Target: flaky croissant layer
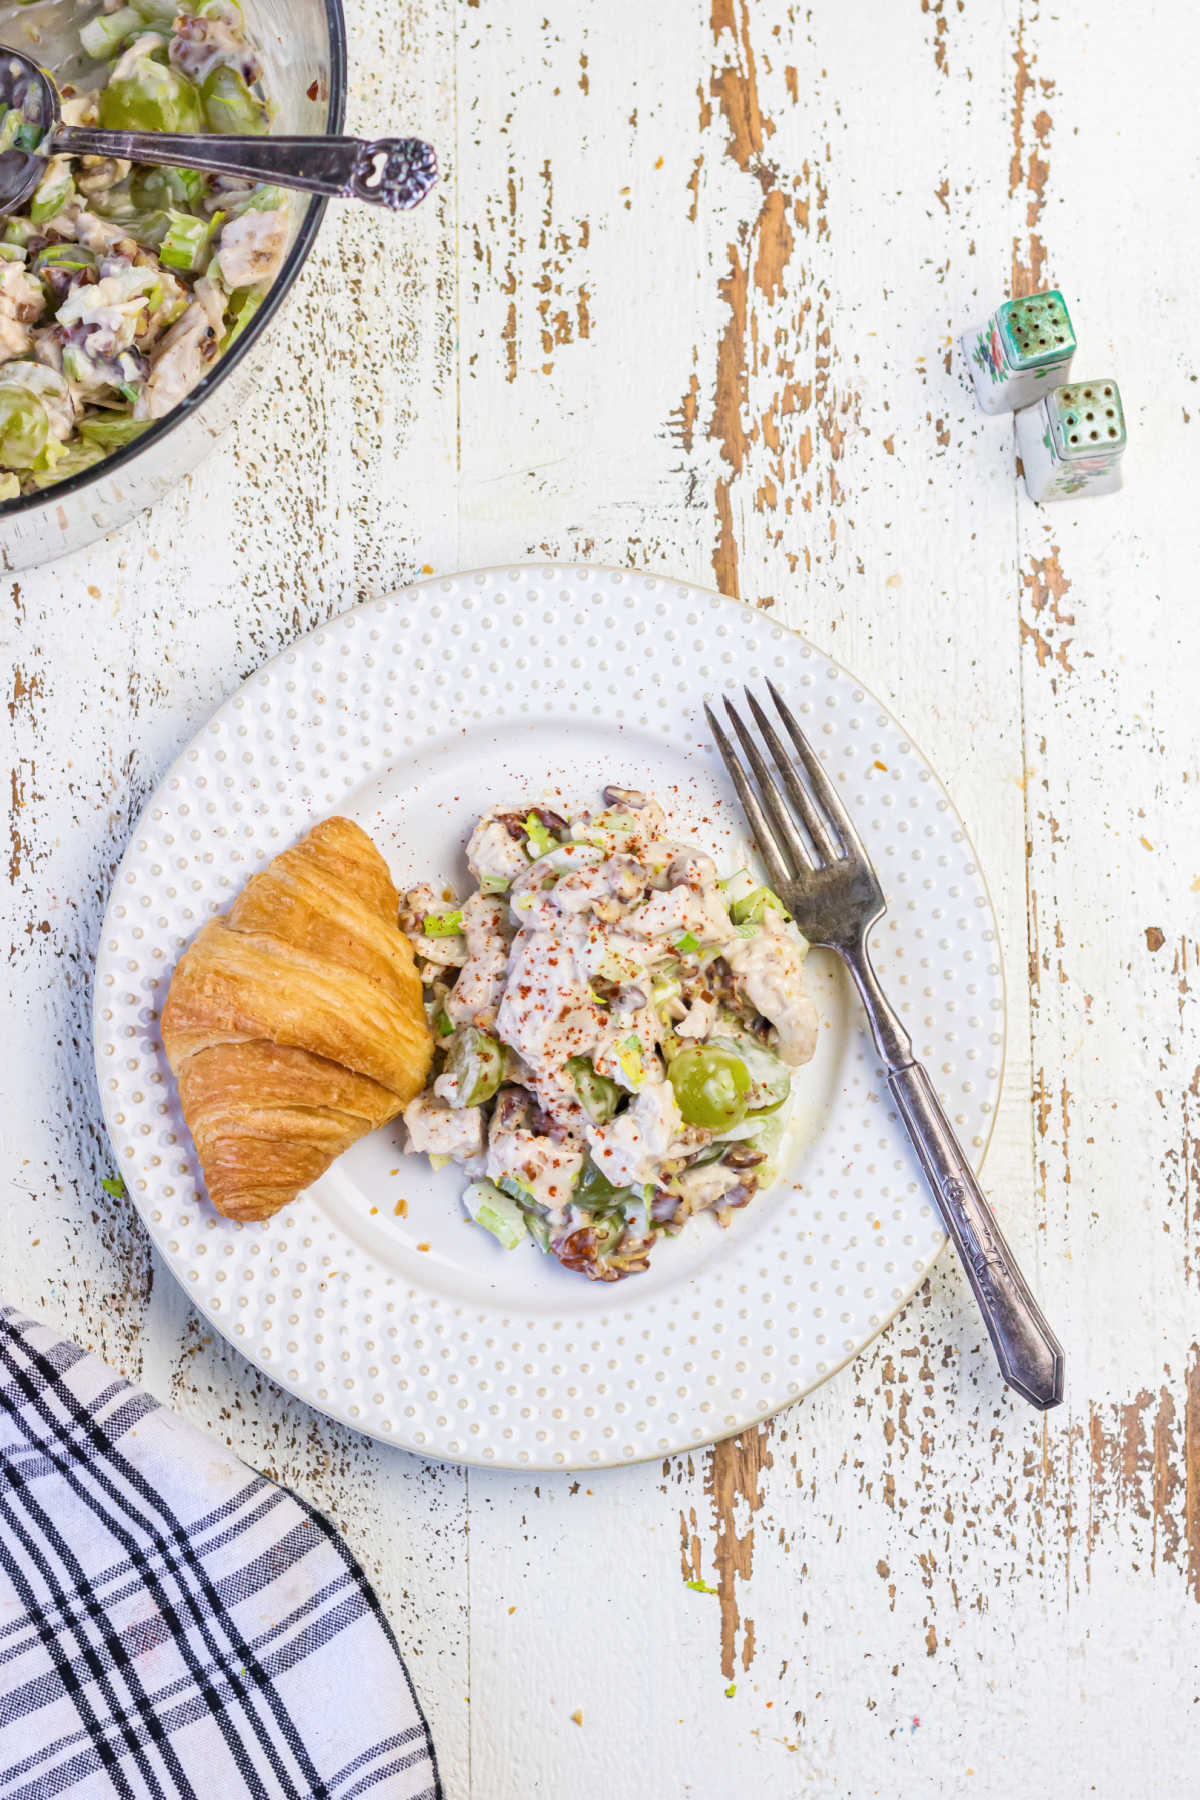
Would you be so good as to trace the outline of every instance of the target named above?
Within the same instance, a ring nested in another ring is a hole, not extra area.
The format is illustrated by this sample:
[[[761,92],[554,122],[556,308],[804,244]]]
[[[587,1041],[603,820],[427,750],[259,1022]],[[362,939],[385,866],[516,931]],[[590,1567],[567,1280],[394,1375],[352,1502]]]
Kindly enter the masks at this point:
[[[228,912],[206,922],[177,965],[161,1016],[162,1038],[212,1202],[219,1212],[238,1219],[264,1219],[295,1199],[354,1141],[394,1117],[425,1083],[433,1049],[410,945],[397,924],[399,898],[382,857],[369,837],[355,824],[336,816],[318,825],[249,881]]]

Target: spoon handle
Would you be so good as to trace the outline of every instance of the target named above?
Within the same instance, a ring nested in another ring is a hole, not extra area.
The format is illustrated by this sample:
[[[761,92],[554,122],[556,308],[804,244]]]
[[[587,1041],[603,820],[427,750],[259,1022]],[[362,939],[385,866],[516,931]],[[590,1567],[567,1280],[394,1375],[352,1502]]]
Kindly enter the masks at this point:
[[[105,130],[59,125],[53,133],[52,154],[120,158],[146,164],[186,167],[213,173],[234,175],[336,198],[355,198],[397,210],[412,208],[424,198],[438,179],[434,147],[416,138],[382,138],[370,142],[349,137],[203,135]]]

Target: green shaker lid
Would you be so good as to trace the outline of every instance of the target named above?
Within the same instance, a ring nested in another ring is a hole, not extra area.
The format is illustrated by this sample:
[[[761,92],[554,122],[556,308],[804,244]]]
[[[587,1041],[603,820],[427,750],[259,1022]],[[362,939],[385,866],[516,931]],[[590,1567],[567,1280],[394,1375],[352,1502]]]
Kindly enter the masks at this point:
[[[1055,450],[1060,457],[1067,460],[1105,456],[1117,458],[1125,447],[1126,432],[1122,405],[1118,385],[1112,378],[1079,383],[1075,382],[1054,388],[1045,398]]]
[[[1007,360],[1014,370],[1025,371],[1069,361],[1076,349],[1076,341],[1066,304],[1060,292],[1052,290],[1024,298],[1006,301],[998,308],[997,317]]]

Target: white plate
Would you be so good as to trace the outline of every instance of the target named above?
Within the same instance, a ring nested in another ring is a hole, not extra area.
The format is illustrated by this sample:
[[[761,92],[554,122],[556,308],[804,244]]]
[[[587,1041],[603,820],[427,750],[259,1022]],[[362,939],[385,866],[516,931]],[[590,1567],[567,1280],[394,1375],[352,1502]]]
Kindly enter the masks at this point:
[[[354,817],[380,844],[398,884],[466,876],[461,849],[477,813],[494,800],[594,802],[604,782],[647,788],[666,804],[675,833],[709,847],[726,871],[747,861],[747,835],[698,709],[705,694],[771,675],[789,697],[845,794],[891,901],[873,939],[879,970],[966,1143],[981,1161],[1002,1076],[1004,1001],[994,917],[966,835],[940,785],[897,723],[850,675],[765,615],[690,586],[622,571],[558,566],[481,572],[425,582],[346,614],[296,644],[248,681],[183,752],[147,806],[117,876],[103,931],[95,985],[95,1053],[106,1118],[121,1172],[161,1253],[209,1321],[265,1373],[318,1408],[375,1436],[425,1454],[502,1465],[551,1468],[625,1463],[713,1440],[760,1419],[826,1379],[886,1324],[924,1276],[945,1241],[840,970],[814,952],[810,978],[825,1022],[819,1052],[802,1077],[799,1137],[784,1180],[721,1230],[705,1216],[656,1248],[650,1271],[616,1284],[590,1284],[529,1247],[507,1254],[461,1215],[458,1178],[402,1155],[395,1126],[354,1146],[302,1200],[262,1226],[217,1219],[204,1197],[155,1023],[177,956],[210,912],[225,907],[254,870],[329,813]]]

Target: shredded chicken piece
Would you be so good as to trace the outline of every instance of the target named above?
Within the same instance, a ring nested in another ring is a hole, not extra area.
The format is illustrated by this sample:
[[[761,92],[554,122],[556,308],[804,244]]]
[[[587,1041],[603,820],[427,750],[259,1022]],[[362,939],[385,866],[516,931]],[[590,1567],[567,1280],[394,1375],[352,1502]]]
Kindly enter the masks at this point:
[[[456,1023],[469,1023],[486,1030],[494,1026],[506,981],[512,930],[506,923],[506,909],[501,899],[478,892],[469,898],[462,909],[467,959],[456,984],[447,999],[446,1008],[449,1018]]]
[[[593,1161],[614,1187],[639,1187],[654,1180],[659,1165],[684,1127],[672,1086],[668,1081],[661,1080],[644,1086],[637,1095],[632,1106],[602,1126],[590,1128],[587,1135]]]
[[[699,994],[693,1000],[681,1018],[674,1022],[673,1028],[676,1037],[703,1040],[712,1034],[716,1026],[718,1014],[715,1000]]]
[[[672,934],[676,937],[690,933],[702,944],[721,944],[734,933],[728,914],[713,890],[696,891],[684,884],[653,893],[647,903],[628,918],[624,928],[632,934],[644,938],[662,937]]]
[[[223,226],[219,239],[218,258],[222,281],[231,290],[252,287],[271,281],[279,270],[287,247],[289,224],[287,208],[280,207],[269,210],[249,209]]]
[[[792,1066],[807,1063],[815,1053],[819,1020],[816,1007],[806,991],[804,981],[804,954],[794,931],[773,910],[765,910],[760,934],[750,939],[736,939],[724,949],[725,958],[752,1005],[776,1027],[779,1055]]]
[[[482,816],[472,833],[466,851],[468,866],[477,880],[500,879],[510,882],[529,868],[529,860],[525,850],[523,837],[513,835],[497,809],[493,809]]]
[[[125,235],[124,227],[120,223],[102,218],[85,210],[79,210],[72,221],[73,234],[77,241],[98,256],[103,256],[121,242]],[[64,235],[64,226],[59,223],[65,215],[56,215],[55,223],[60,236]]]
[[[182,316],[162,337],[152,361],[151,373],[133,409],[136,419],[158,419],[173,409],[197,384],[219,353],[219,334],[223,321],[225,297],[213,282],[203,278],[195,284],[192,301]]]
[[[41,286],[19,262],[0,262],[0,362],[28,355],[33,346],[32,324],[41,317],[45,306],[45,298]]]
[[[427,1093],[418,1094],[405,1109],[403,1116],[410,1150],[420,1153],[449,1156],[457,1161],[465,1161],[482,1153],[484,1140],[483,1114],[479,1107],[453,1109],[444,1101]]]
[[[573,1186],[583,1166],[584,1150],[578,1139],[565,1135],[561,1141],[531,1130],[519,1123],[512,1123],[499,1109],[493,1116],[487,1151],[486,1173],[492,1181],[512,1180],[556,1217],[561,1217],[570,1202]]]

